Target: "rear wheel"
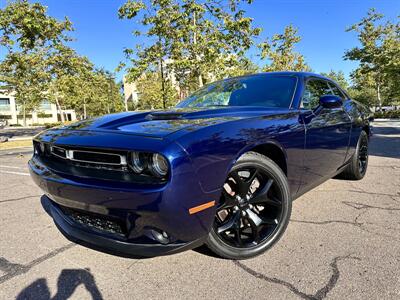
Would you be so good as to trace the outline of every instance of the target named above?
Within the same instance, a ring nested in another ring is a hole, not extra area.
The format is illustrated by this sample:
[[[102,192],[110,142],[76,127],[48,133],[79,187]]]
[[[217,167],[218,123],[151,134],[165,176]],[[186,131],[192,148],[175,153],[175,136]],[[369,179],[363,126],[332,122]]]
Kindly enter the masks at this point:
[[[207,241],[208,248],[220,256],[231,259],[246,259],[261,254],[278,241],[286,229],[291,213],[291,202],[289,188],[286,176],[280,168],[270,159],[260,154],[253,152],[248,152],[239,159],[230,172],[225,183],[213,226]]]
[[[357,145],[356,150],[349,164],[346,168],[340,175],[339,177],[350,180],[361,180],[365,175],[367,170],[368,164],[368,136],[366,132],[362,131],[359,138]]]

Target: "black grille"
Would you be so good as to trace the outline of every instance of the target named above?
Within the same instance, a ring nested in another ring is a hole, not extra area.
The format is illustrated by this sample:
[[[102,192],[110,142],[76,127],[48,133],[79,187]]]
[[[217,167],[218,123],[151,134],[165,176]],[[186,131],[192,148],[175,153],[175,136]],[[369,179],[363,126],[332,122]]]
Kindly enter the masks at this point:
[[[62,148],[56,147],[50,147],[51,151],[53,154],[62,158],[66,158],[66,150]]]
[[[121,158],[119,155],[104,153],[89,152],[83,151],[73,151],[73,158],[74,160],[83,161],[90,163],[96,163],[115,164],[121,164]]]
[[[121,221],[119,221],[107,218],[108,217],[92,214],[87,213],[74,210],[65,207],[61,207],[62,211],[70,218],[74,221],[88,227],[94,228],[98,230],[122,236],[126,236],[126,230]]]
[[[49,146],[50,154],[59,158],[66,159],[75,162],[83,162],[91,164],[117,165],[122,166],[126,166],[126,154],[124,153],[118,154],[120,153],[105,152],[94,150],[86,150],[74,148],[67,148],[56,146]]]

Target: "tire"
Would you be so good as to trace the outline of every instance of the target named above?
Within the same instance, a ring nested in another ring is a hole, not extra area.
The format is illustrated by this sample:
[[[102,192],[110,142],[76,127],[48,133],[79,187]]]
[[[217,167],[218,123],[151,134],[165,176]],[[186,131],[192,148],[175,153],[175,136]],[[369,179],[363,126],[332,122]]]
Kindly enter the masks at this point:
[[[368,136],[366,132],[362,131],[359,137],[357,144],[356,150],[351,159],[349,164],[343,172],[338,177],[349,180],[361,180],[365,175],[367,170],[368,164]]]
[[[261,254],[270,248],[281,238],[287,227],[291,214],[292,204],[288,182],[284,173],[277,164],[267,157],[255,152],[248,152],[240,157],[231,170],[225,183],[216,215],[215,220],[206,242],[208,248],[220,257],[237,260],[250,258]],[[226,216],[224,221],[220,218],[222,213]],[[249,187],[248,191],[244,192],[243,186]]]

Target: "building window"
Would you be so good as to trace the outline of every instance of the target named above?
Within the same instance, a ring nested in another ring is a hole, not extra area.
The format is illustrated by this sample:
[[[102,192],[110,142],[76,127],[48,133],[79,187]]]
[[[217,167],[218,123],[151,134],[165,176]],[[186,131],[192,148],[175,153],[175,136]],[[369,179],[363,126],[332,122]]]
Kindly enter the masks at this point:
[[[8,98],[0,98],[0,105],[10,105],[10,99]]]
[[[51,110],[51,104],[48,100],[44,100],[40,105],[40,109],[43,110]]]
[[[10,109],[10,99],[8,98],[0,98],[0,110],[5,111],[11,110]]]

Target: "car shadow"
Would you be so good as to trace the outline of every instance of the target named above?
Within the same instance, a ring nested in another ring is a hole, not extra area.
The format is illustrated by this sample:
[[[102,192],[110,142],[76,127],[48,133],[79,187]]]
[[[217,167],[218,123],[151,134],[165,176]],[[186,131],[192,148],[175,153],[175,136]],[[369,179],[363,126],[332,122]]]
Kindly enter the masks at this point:
[[[69,299],[77,288],[82,284],[90,294],[93,299],[103,299],[102,295],[96,284],[95,278],[91,273],[89,269],[63,269],[57,280],[57,293],[51,298],[50,290],[46,278],[41,278],[37,279],[21,291],[16,298],[18,300],[26,299],[45,300],[58,300]]]
[[[374,156],[386,157],[391,158],[395,158],[400,159],[400,127],[374,127],[369,149],[369,155]]]
[[[218,259],[224,259],[217,255],[209,249],[206,245],[202,245],[202,246],[192,249],[192,251],[196,252],[203,255]]]

